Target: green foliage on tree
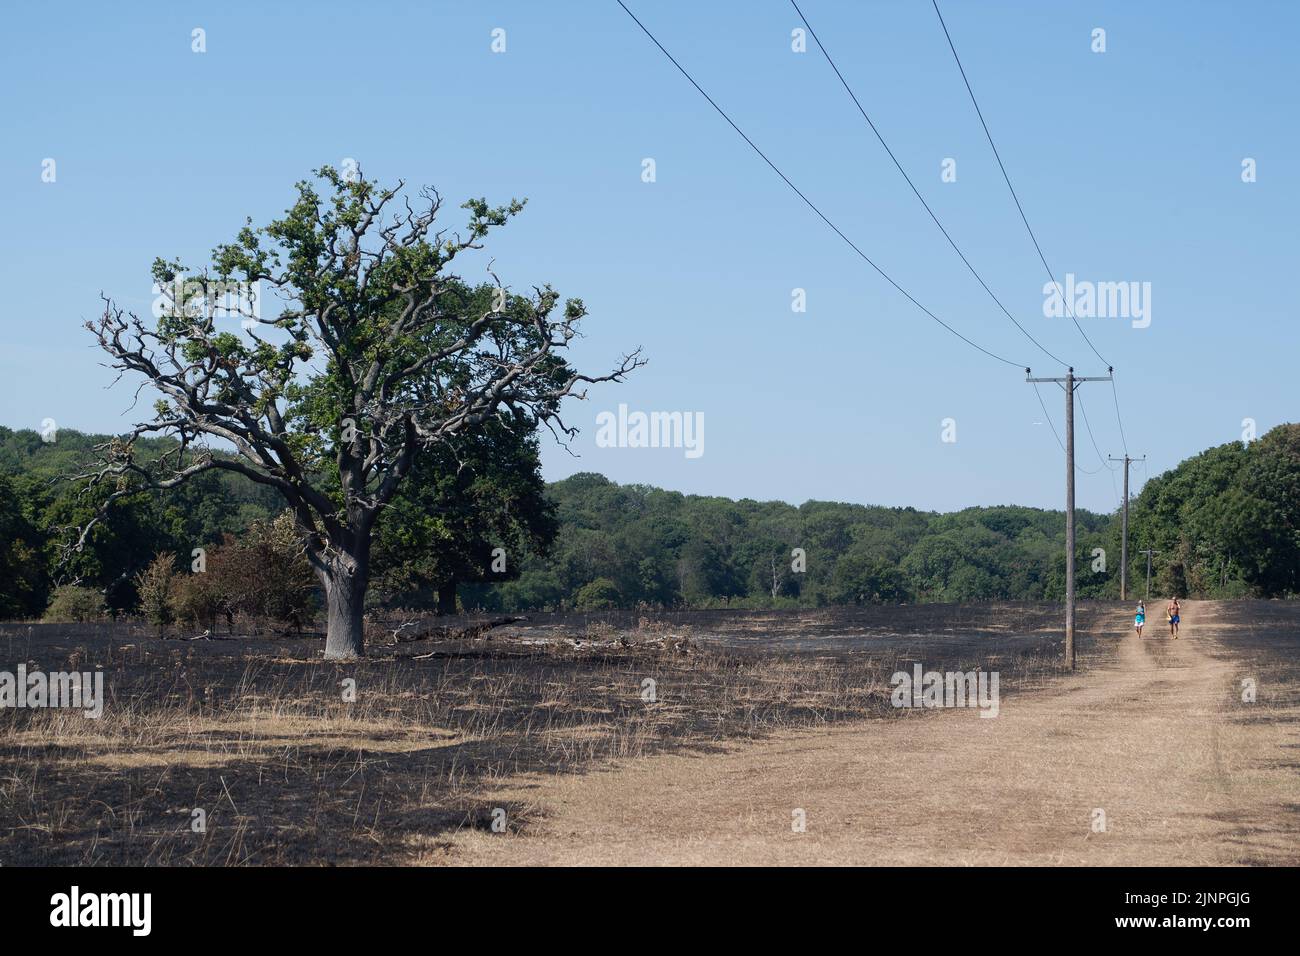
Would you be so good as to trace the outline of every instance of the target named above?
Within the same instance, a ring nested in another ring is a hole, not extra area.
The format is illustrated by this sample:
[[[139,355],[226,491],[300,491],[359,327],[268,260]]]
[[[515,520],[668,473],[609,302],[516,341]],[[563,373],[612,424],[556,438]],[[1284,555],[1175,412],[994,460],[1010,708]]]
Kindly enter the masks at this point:
[[[274,492],[229,474],[207,473],[159,497],[141,494],[121,498],[91,529],[80,552],[65,551],[69,532],[92,522],[110,492],[103,485],[87,492],[70,479],[84,471],[108,438],[62,428],[47,442],[36,431],[0,428],[0,569],[10,562],[14,570],[0,574],[0,596],[4,616],[41,616],[54,586],[73,583],[100,590],[111,610],[133,609],[139,603],[134,580],[156,553],[168,551],[185,557],[198,547],[220,541],[224,533],[241,531],[255,519],[273,516],[283,506]],[[161,439],[141,439],[138,451],[142,461],[167,453],[177,442]]]
[[[1014,506],[969,509],[949,514],[814,501],[801,505],[685,495],[642,485],[620,485],[588,472],[543,487],[533,434],[500,421],[417,469],[378,524],[375,562],[385,600],[402,607],[431,602],[448,575],[459,582],[464,607],[496,610],[628,606],[756,607],[1001,600],[1061,600],[1064,593],[1063,514]],[[305,627],[320,605],[319,586],[308,569],[293,516],[240,495],[245,485],[218,477],[211,487],[185,485],[156,496],[128,495],[93,530],[75,564],[84,590],[59,590],[61,609],[75,596],[78,612],[56,611],[66,619],[97,617],[105,606],[139,609],[138,577],[150,557],[164,551],[178,555],[173,604],[177,620],[208,626],[241,613]],[[1130,593],[1142,594],[1146,565],[1138,549],[1156,547],[1154,593],[1212,597],[1287,597],[1300,593],[1300,425],[1285,425],[1247,446],[1233,443],[1213,448],[1150,480],[1132,505]],[[58,580],[54,577],[54,531],[92,512],[94,505],[72,495],[57,469],[78,470],[79,454],[102,440],[61,431],[66,448],[42,445],[35,433],[0,431],[0,607],[6,617],[40,617]],[[1118,597],[1119,516],[1080,512],[1076,558],[1080,597]],[[207,574],[184,570],[194,546],[207,547]],[[492,548],[505,549],[506,572],[493,572]],[[202,502],[185,496],[202,487]]]
[[[596,610],[616,608],[622,605],[622,597],[616,584],[608,578],[601,577],[587,583],[578,590],[575,600],[576,607],[585,610]]]
[[[89,490],[106,492],[102,505],[130,500],[141,491],[168,491],[211,471],[233,473],[278,491],[293,514],[303,551],[319,578],[327,608],[325,657],[344,660],[364,653],[363,612],[371,576],[371,551],[376,524],[422,456],[477,433],[494,420],[506,419],[567,429],[559,415],[561,402],[592,383],[617,380],[642,363],[633,352],[609,374],[593,377],[574,370],[564,358],[587,312],[583,303],[544,286],[522,295],[495,284],[472,287],[453,271],[460,256],[480,249],[488,234],[522,211],[522,201],[494,207],[481,198],[463,203],[467,221],[458,232],[441,226],[442,198],[430,188],[411,196],[400,182],[390,187],[325,166],[296,186],[296,199],[283,216],[257,229],[250,219],[231,242],[215,247],[209,265],[193,273],[178,260],[156,259],[152,275],[163,292],[157,322],[150,323],[107,302],[99,319],[86,325],[115,368],[134,385],[148,383],[156,392],[155,415],[102,447],[103,465],[85,476]],[[238,332],[209,306],[237,284]],[[177,445],[152,459],[141,455],[141,438],[175,438]],[[78,528],[79,547],[94,529],[94,520]],[[235,454],[216,455],[212,442],[229,443]]]
[[[1300,594],[1300,424],[1280,425],[1250,444],[1234,442],[1212,448],[1181,463],[1177,468],[1149,480],[1131,508],[1131,549],[1153,548],[1161,552],[1154,557],[1153,594],[1216,597],[1282,597]],[[1136,583],[1145,579],[1145,558],[1135,552],[1131,576]]]
[[[852,550],[837,562],[833,572],[827,596],[831,603],[842,605],[895,604],[906,602],[910,595],[905,575],[897,565],[878,555],[868,551]]]
[[[428,450],[417,459],[410,476],[392,503],[384,510],[377,525],[374,556],[377,589],[389,600],[413,607],[436,603],[441,613],[455,613],[457,585],[498,584],[517,579],[526,555],[545,555],[558,527],[541,472],[539,445],[530,422],[521,415],[515,421],[492,420],[475,433]]]
[[[20,618],[40,616],[44,609],[48,583],[48,577],[42,553],[43,535],[39,527],[39,512],[34,511],[31,491],[35,488],[30,480],[14,479],[0,472],[0,618]]]
[[[99,620],[104,617],[106,609],[102,593],[95,589],[72,585],[61,585],[54,590],[50,603],[42,618],[46,623],[85,623]]]

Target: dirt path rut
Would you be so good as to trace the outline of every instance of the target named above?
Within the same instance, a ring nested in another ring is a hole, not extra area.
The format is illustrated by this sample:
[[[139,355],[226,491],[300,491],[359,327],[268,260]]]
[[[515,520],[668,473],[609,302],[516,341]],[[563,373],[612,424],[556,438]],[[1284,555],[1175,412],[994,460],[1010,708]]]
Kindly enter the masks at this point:
[[[535,804],[543,816],[520,835],[465,831],[456,836],[449,860],[468,864],[835,864],[950,865],[983,864],[1184,865],[1300,862],[1295,714],[1284,720],[1255,721],[1238,695],[1246,664],[1222,652],[1213,635],[1219,607],[1209,602],[1187,602],[1179,641],[1170,641],[1158,614],[1141,642],[1129,631],[1113,660],[1029,695],[1004,695],[999,717],[981,719],[975,710],[955,710],[859,723],[732,746],[719,755],[665,755],[630,761],[588,775],[531,776],[509,781],[487,798]],[[796,810],[805,814],[806,832],[792,832]]]

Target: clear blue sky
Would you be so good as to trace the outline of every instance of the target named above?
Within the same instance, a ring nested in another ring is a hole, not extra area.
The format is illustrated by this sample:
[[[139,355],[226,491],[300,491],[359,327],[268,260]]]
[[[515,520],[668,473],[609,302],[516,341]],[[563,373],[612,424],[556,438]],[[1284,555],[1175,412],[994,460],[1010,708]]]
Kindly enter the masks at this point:
[[[1060,507],[1064,461],[1023,374],[977,354],[935,325],[861,262],[762,164],[610,0],[555,5],[521,2],[339,4],[199,3],[17,5],[7,11],[0,52],[4,89],[0,253],[0,423],[123,430],[132,387],[113,387],[80,323],[96,314],[101,288],[129,309],[149,309],[149,264],[158,254],[198,265],[250,215],[260,224],[281,212],[310,168],[355,157],[368,175],[436,186],[450,199],[529,197],[527,211],[491,243],[498,273],[515,288],[548,281],[592,311],[576,361],[598,371],[638,344],[651,362],[622,386],[603,386],[569,409],[578,458],[549,447],[545,460],[548,479],[585,469],[689,492],[800,502],[810,497],[942,509],[1007,502]],[[1152,325],[1140,330],[1119,319],[1079,320],[1115,369],[1130,451],[1149,454],[1152,475],[1207,446],[1236,439],[1247,416],[1263,430],[1296,417],[1298,142],[1294,44],[1300,13],[1295,3],[945,2],[942,10],[1028,215],[1056,271],[1092,280],[1151,282]],[[750,136],[884,269],[963,334],[1046,375],[1058,370],[1026,342],[962,267],[862,121],[818,51],[791,52],[796,15],[785,0],[711,3],[628,3]],[[803,8],[901,161],[994,290],[1033,334],[1088,375],[1101,369],[1068,320],[1042,316],[1044,274],[997,169],[929,2],[804,2]],[[595,415],[618,406],[704,413],[705,455],[689,460],[680,450],[596,448]],[[1109,385],[1080,390],[1102,454],[1122,454]],[[1115,507],[1117,478],[1105,471],[1079,479],[1079,504],[1102,511]],[[1099,467],[1080,418],[1079,464]],[[1059,428],[1061,393],[1049,385],[1042,393]],[[1257,160],[1258,182],[1241,182],[1242,158]],[[807,289],[807,313],[791,313],[793,288]],[[957,182],[940,183],[940,163],[956,158]],[[206,30],[207,53],[191,53],[192,28]],[[1107,53],[1090,51],[1093,28],[1107,30]],[[957,442],[941,442],[941,420],[957,420]],[[492,29],[506,30],[506,53],[490,51]],[[57,160],[57,182],[41,182],[43,159]],[[657,161],[657,182],[640,180],[645,157]]]

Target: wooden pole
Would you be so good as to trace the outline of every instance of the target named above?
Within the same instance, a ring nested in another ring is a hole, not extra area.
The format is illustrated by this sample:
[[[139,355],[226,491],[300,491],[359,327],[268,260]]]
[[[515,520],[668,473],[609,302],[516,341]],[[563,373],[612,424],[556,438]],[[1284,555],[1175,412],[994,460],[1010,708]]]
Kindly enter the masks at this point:
[[[1146,600],[1150,600],[1150,582],[1151,574],[1152,554],[1161,552],[1151,549],[1146,549],[1138,553],[1144,553],[1147,558],[1146,587]]]
[[[1121,577],[1121,599],[1127,602],[1128,550],[1129,485],[1129,471],[1130,459],[1125,455],[1124,466],[1123,489],[1122,528]]]
[[[1065,661],[1068,668],[1076,669],[1075,630],[1076,563],[1075,556],[1076,524],[1075,517],[1074,391],[1078,384],[1089,381],[1110,381],[1114,370],[1109,368],[1107,377],[1086,377],[1074,375],[1073,368],[1069,368],[1066,378],[1032,378],[1031,370],[1027,369],[1027,383],[1050,382],[1062,385],[1065,394],[1066,406],[1065,410],[1066,494],[1066,580]]]
[[[1122,459],[1124,466],[1122,515],[1122,545],[1121,568],[1121,600],[1127,600],[1128,570],[1129,565],[1128,552],[1128,527],[1130,495],[1129,490],[1129,476],[1131,463],[1135,461],[1126,454]],[[1110,460],[1117,461],[1122,460],[1111,456]],[[1145,454],[1142,460],[1146,460]]]
[[[1073,670],[1076,664],[1075,645],[1075,596],[1076,592],[1075,571],[1075,468],[1074,407],[1073,398],[1075,383],[1072,367],[1065,378],[1066,483],[1066,596],[1065,621],[1065,655],[1067,667]]]

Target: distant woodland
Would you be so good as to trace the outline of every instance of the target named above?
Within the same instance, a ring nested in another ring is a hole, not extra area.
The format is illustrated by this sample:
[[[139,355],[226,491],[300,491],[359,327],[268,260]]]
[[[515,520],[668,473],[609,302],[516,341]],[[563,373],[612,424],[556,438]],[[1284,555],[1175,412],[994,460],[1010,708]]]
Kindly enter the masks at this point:
[[[377,529],[370,606],[456,610],[599,609],[617,607],[753,607],[1060,599],[1064,591],[1063,513],[1012,505],[945,513],[832,502],[782,503],[687,495],[642,485],[620,485],[589,472],[548,484],[541,479],[536,436],[490,428],[444,461],[430,454],[384,514]],[[89,519],[108,490],[73,480],[109,438],[62,429],[51,443],[34,431],[0,428],[0,618],[66,619],[125,612],[172,620],[212,621],[240,610],[301,626],[321,606],[316,582],[299,553],[291,517],[275,492],[236,474],[210,470],[168,493],[141,494],[116,501],[77,553],[66,550],[71,534]],[[1294,597],[1300,590],[1300,425],[1282,425],[1248,445],[1236,442],[1214,447],[1147,481],[1130,508],[1131,580],[1140,595],[1147,565],[1137,549],[1154,548],[1152,593],[1202,597]],[[1080,511],[1078,515],[1079,594],[1084,597],[1119,597],[1120,517]],[[170,446],[159,439],[138,444],[158,455]]]

